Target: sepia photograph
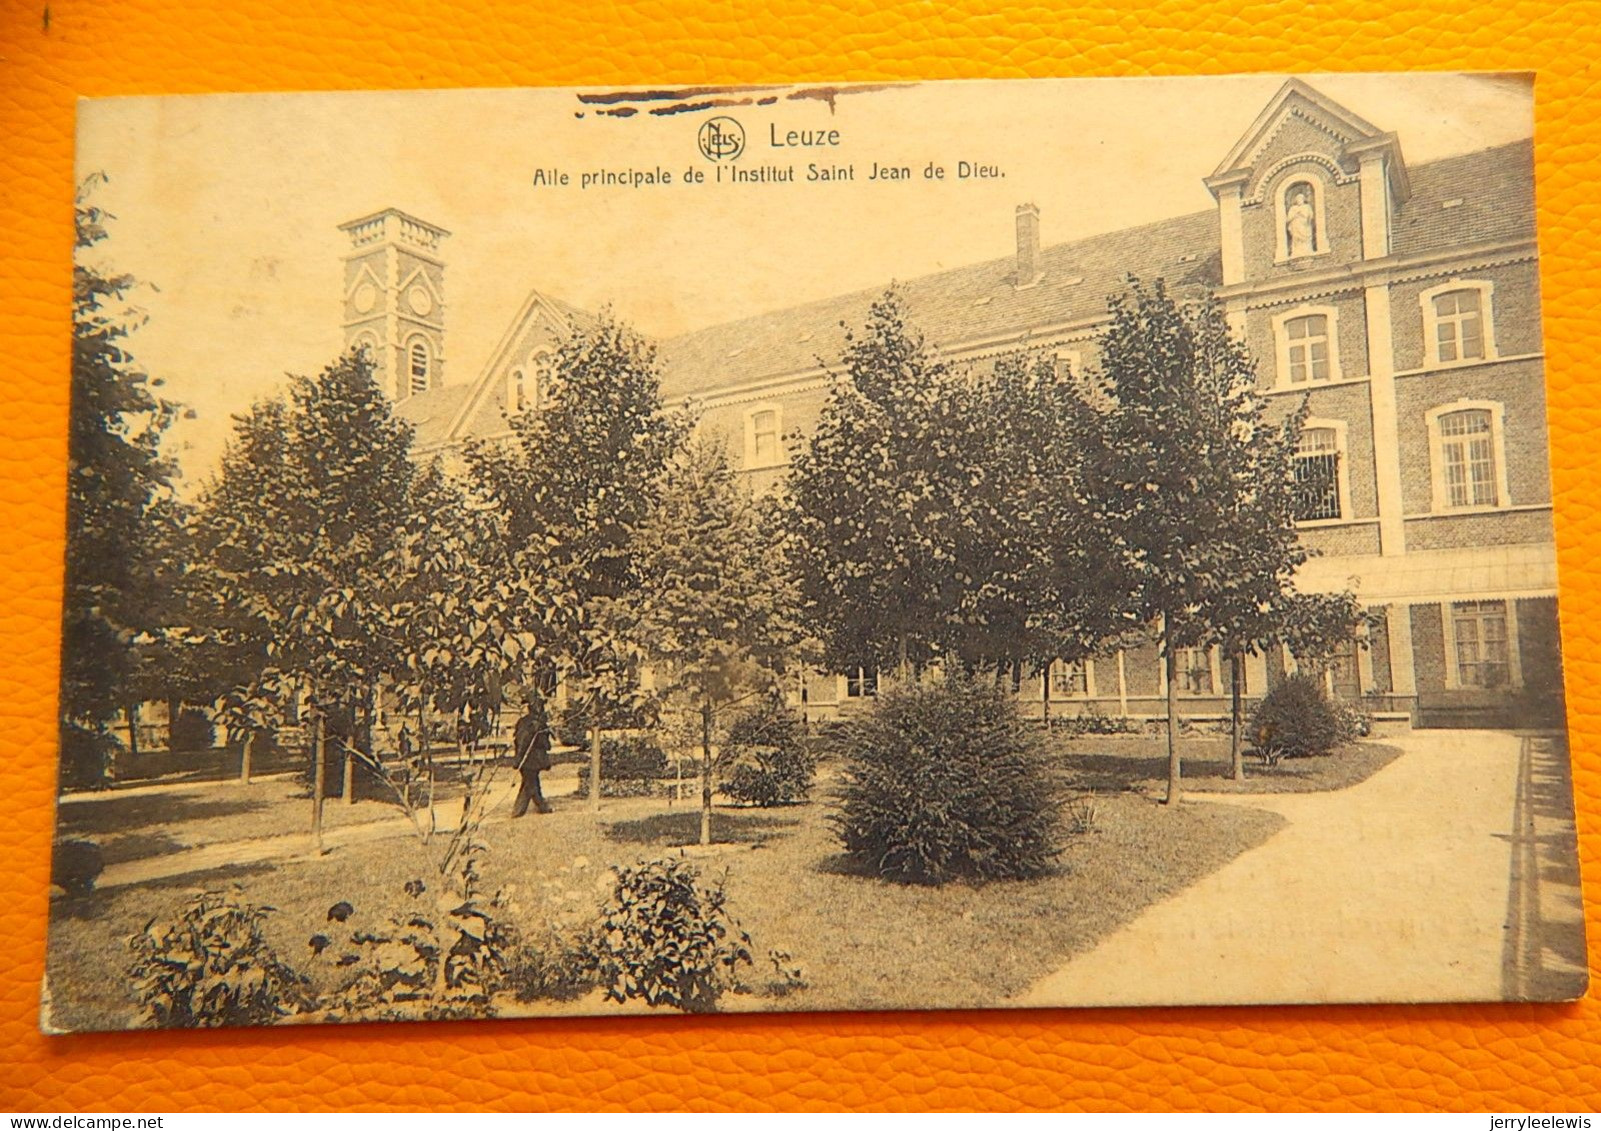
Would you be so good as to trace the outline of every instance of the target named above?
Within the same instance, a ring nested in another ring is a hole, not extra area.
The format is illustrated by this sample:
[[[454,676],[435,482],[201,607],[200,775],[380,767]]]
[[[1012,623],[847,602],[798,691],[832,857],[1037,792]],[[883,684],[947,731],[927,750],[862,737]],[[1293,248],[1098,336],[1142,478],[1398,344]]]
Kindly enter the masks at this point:
[[[616,1014],[1388,1002],[1573,1001],[1588,970],[1566,730],[1534,192],[1532,75],[1399,73],[668,88],[471,90],[134,97],[80,101],[59,770],[41,1029],[48,1032]]]

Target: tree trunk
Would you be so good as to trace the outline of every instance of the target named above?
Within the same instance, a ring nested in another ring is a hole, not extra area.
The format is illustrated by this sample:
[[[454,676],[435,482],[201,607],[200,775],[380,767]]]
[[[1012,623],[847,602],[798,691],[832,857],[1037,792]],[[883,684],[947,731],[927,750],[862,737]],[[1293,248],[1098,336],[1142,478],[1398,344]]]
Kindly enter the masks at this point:
[[[1243,711],[1242,685],[1244,672],[1244,657],[1243,652],[1236,650],[1231,656],[1231,754],[1232,776],[1234,781],[1243,781],[1245,776],[1244,772],[1242,734],[1243,723],[1242,719]]]
[[[907,636],[904,632],[899,635],[899,665],[898,678],[903,688],[908,684],[909,669]]]
[[[313,768],[313,829],[316,852],[320,855],[324,853],[323,838],[323,797],[326,783],[325,756],[325,725],[322,713],[318,711],[316,719],[312,746]]]
[[[1163,617],[1163,643],[1167,681],[1166,697],[1168,758],[1168,786],[1165,804],[1176,805],[1182,799],[1181,762],[1178,744],[1177,658],[1172,636],[1171,618]]]
[[[240,784],[247,785],[251,784],[252,762],[252,749],[259,731],[252,727],[247,727],[244,732],[241,748],[241,764],[239,776]]]
[[[712,706],[709,698],[703,702],[702,713],[702,755],[700,845],[711,845],[712,784],[712,761],[711,748]]]
[[[139,706],[136,702],[125,706],[125,713],[129,738],[129,753],[132,758],[137,758],[140,752],[138,738]],[[171,745],[169,737],[169,750]]]
[[[598,813],[601,807],[601,773],[602,739],[599,715],[599,708],[597,703],[596,716],[591,731],[589,802],[590,811]]]
[[[1051,716],[1050,683],[1054,661],[1047,661],[1041,675],[1042,683],[1042,715],[1045,728],[1049,732],[1051,725]]]

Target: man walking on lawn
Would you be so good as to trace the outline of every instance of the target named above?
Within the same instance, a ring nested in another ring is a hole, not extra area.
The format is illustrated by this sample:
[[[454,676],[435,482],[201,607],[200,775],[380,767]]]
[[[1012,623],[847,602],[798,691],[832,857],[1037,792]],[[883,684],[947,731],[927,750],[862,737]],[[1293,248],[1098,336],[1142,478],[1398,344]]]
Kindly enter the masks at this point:
[[[513,751],[522,783],[511,814],[513,818],[524,816],[532,799],[539,814],[550,813],[551,808],[542,793],[539,774],[553,765],[550,755],[552,745],[548,722],[541,695],[531,688],[526,691],[525,710],[515,725]]]

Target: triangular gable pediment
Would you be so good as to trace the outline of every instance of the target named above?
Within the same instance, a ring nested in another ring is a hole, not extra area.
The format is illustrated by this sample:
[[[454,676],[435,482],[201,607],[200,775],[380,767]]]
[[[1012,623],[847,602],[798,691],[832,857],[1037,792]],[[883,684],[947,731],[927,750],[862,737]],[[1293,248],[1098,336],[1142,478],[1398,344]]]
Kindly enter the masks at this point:
[[[1251,169],[1262,154],[1289,123],[1303,122],[1327,136],[1331,153],[1338,154],[1353,143],[1385,137],[1383,131],[1325,96],[1300,79],[1290,78],[1281,88],[1222,161],[1210,179],[1219,179]]]
[[[400,286],[399,291],[403,295],[414,285],[420,283],[429,293],[437,305],[443,298],[439,288],[424,268],[418,266],[404,279]]]
[[[354,275],[347,287],[345,294],[345,300],[350,300],[364,283],[370,285],[381,293],[383,289],[383,283],[375,272],[371,269],[370,265],[363,263]]]
[[[537,288],[532,290],[475,381],[471,394],[466,398],[447,431],[448,442],[462,439],[462,429],[478,412],[486,397],[492,396],[496,382],[509,364],[518,344],[536,327],[545,326],[555,339],[561,339],[572,331],[571,321],[559,307],[548,299]]]

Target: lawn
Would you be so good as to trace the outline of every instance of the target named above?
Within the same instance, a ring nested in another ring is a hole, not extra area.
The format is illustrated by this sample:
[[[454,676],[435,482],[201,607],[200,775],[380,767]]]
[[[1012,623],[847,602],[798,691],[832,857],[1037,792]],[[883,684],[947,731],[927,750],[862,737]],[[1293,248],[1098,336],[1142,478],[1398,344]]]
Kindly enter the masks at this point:
[[[689,848],[707,877],[725,876],[731,911],[754,938],[759,965],[750,980],[760,987],[771,973],[768,949],[787,951],[805,971],[808,986],[784,996],[725,997],[724,1008],[809,1010],[987,1006],[1020,992],[1152,905],[1270,837],[1283,823],[1277,815],[1239,806],[1192,802],[1172,811],[1139,791],[1098,792],[1090,808],[1070,807],[1067,848],[1055,873],[1035,881],[927,888],[893,884],[857,873],[839,851],[825,821],[835,773],[827,765],[812,803],[770,810],[718,808],[711,854]],[[126,939],[155,915],[172,911],[190,890],[239,883],[250,901],[276,907],[269,934],[282,955],[296,966],[308,966],[308,938],[326,929],[329,905],[346,899],[363,912],[380,904],[400,908],[405,881],[429,875],[426,854],[398,824],[396,836],[342,845],[326,856],[240,866],[54,900],[49,963],[55,1026],[66,1029],[120,1028],[132,1022],[133,1006],[119,971],[127,961]],[[532,933],[561,907],[595,905],[607,892],[609,866],[661,857],[696,839],[697,810],[653,798],[608,801],[598,820],[571,794],[575,771],[565,766],[551,784],[557,812],[511,821],[502,808],[487,821],[486,884],[511,889],[514,920]],[[283,811],[283,822],[303,831],[305,802],[265,783],[246,788],[264,807],[231,813],[208,808],[202,794],[162,834],[175,842],[231,839],[235,829],[277,827],[264,815]],[[531,1012],[612,1009],[593,997],[560,1005],[533,1004]],[[237,803],[238,786],[214,788]]]
[[[1374,742],[1355,742],[1323,756],[1287,759],[1270,766],[1253,757],[1246,758],[1244,782],[1232,781],[1230,743],[1228,737],[1186,736],[1180,739],[1184,788],[1199,792],[1258,794],[1338,791],[1360,783],[1389,764],[1402,752],[1397,747]],[[1053,735],[1049,740],[1059,752],[1068,778],[1076,788],[1098,792],[1128,790],[1165,793],[1168,772],[1166,738],[1160,735],[1066,736]]]

